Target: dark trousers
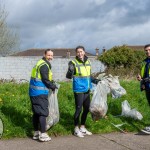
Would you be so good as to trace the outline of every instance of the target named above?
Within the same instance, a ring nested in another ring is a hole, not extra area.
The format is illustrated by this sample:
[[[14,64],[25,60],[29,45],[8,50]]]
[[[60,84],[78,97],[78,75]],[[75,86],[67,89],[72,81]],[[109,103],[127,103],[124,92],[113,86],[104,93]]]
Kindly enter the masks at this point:
[[[145,90],[147,100],[149,104],[150,107],[150,89],[146,89],[148,90]]]
[[[75,103],[75,108],[76,108],[74,116],[74,124],[75,126],[79,125],[79,120],[81,112],[82,112],[81,119],[81,125],[85,125],[86,120],[88,112],[89,112],[90,100],[90,93],[89,91],[85,93],[74,93]],[[82,110],[82,106],[83,108],[83,113]]]
[[[33,116],[33,121],[32,119],[33,123],[34,131],[36,131],[40,130],[42,134],[43,133],[46,132],[46,117],[47,117],[49,113],[48,108],[48,95],[40,95],[38,96],[30,96],[30,98],[32,106]]]
[[[43,133],[46,132],[46,117],[44,116],[40,116],[36,114],[33,114],[33,123],[34,131],[36,131],[40,130],[42,134]]]

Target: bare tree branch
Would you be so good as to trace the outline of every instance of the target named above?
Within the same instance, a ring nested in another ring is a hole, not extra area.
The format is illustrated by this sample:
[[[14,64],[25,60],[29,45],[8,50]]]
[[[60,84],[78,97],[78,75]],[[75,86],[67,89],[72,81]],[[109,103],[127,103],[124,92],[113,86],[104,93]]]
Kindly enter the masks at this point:
[[[19,50],[20,40],[19,42],[19,37],[16,31],[13,30],[9,27],[8,26],[6,20],[6,19],[8,15],[8,14],[5,9],[4,4],[3,6],[1,1],[0,6],[0,56],[5,56],[10,55],[14,53]]]

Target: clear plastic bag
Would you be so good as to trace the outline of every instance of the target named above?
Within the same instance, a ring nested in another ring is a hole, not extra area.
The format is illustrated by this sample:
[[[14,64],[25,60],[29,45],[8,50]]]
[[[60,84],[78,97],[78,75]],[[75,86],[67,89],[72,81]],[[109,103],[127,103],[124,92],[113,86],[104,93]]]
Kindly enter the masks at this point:
[[[121,86],[119,86],[119,87],[115,89],[116,88],[111,88],[112,98],[116,99],[117,98],[121,97],[121,96],[126,94],[126,90]]]
[[[99,120],[99,119],[104,117],[106,114],[108,109],[107,102],[107,91],[105,89],[105,85],[100,81],[96,87],[96,89],[94,91],[90,105],[90,108],[89,109],[91,113],[92,117],[92,118],[94,121]]]
[[[133,109],[132,110],[127,100],[126,100],[122,102],[122,111],[121,116],[131,117],[132,118],[136,120],[142,120],[143,117],[141,113],[136,110],[135,108]]]
[[[115,77],[111,76],[110,75],[111,78],[109,80],[109,85],[111,90],[112,96],[112,98],[115,98],[113,99],[117,98],[121,97],[121,96],[126,94],[126,90],[120,85],[119,81],[118,76],[113,76]]]
[[[112,98],[115,98],[113,99],[117,98],[121,97],[121,96],[126,94],[126,90],[120,85],[118,77],[120,76],[113,76],[110,74],[107,76],[103,76],[106,74],[102,75],[104,74],[101,75],[101,73],[98,77],[99,80],[100,78],[103,83],[104,84],[106,85],[105,90],[106,88],[107,93],[111,93],[112,94]]]
[[[58,101],[57,96],[58,90],[59,89],[60,85],[58,84],[55,85],[58,87],[58,89],[56,89],[55,90],[54,94],[50,89],[48,97],[49,106],[48,107],[49,111],[49,114],[47,118],[46,119],[46,130],[47,130],[59,122],[59,112]]]

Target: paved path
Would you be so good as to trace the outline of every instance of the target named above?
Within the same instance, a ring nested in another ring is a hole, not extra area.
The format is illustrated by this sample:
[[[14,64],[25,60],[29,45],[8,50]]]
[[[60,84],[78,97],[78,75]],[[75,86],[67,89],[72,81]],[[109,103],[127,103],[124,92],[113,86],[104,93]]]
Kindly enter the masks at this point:
[[[79,138],[72,135],[68,136],[64,136],[52,137],[52,141],[48,142],[41,142],[33,140],[29,138],[20,139],[2,140],[0,140],[0,150],[150,150],[150,135],[146,135],[139,133],[140,134],[130,133],[125,134],[123,133],[111,133],[109,134],[97,134],[90,136],[86,136],[83,138]]]

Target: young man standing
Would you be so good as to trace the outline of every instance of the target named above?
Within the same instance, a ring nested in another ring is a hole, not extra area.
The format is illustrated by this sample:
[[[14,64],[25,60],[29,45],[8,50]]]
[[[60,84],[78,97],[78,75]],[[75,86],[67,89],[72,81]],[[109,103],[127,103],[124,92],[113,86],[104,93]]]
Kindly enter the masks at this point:
[[[146,97],[149,105],[150,105],[150,44],[148,44],[144,46],[144,50],[146,54],[147,58],[143,61],[141,71],[141,75],[138,75],[137,78],[141,83],[141,90],[145,90]],[[150,126],[148,127],[146,127],[142,130],[140,131],[143,131],[145,133],[150,134]]]
[[[38,61],[36,65],[34,66],[32,70],[29,88],[29,94],[32,106],[33,116],[33,122],[34,132],[33,139],[38,139],[41,141],[50,141],[51,139],[47,133],[46,132],[46,118],[48,115],[49,114],[48,109],[48,97],[49,89],[52,89],[52,91],[55,91],[56,87],[57,88],[55,84],[52,81],[52,74],[50,60],[54,59],[53,58],[53,52],[49,49],[47,49],[44,54],[44,57]]]
[[[74,135],[76,135],[78,137],[84,137],[84,135],[92,135],[92,133],[85,128],[85,124],[88,112],[89,112],[90,100],[90,95],[91,81],[96,84],[97,84],[99,80],[91,78],[91,64],[88,58],[85,54],[85,49],[83,46],[79,46],[75,49],[76,51],[76,58],[73,60],[69,62],[69,65],[68,70],[66,76],[66,78],[71,79],[73,78],[73,89],[75,101],[75,108],[76,108],[74,116],[74,126],[75,124]],[[82,109],[83,106],[83,111],[81,117],[81,123],[79,127],[79,120]]]

